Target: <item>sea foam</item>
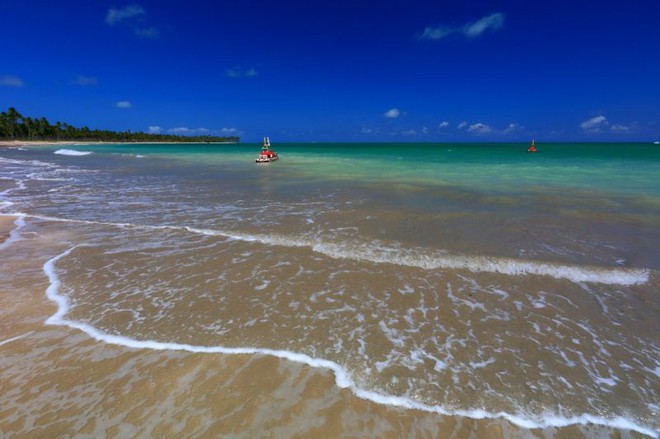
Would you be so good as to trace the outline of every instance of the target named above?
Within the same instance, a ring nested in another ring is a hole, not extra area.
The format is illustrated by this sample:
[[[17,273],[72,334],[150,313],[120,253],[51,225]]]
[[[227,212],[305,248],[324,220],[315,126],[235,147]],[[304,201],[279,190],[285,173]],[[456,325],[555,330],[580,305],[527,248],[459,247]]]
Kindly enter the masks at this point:
[[[380,404],[435,413],[450,416],[459,416],[475,419],[505,419],[514,424],[527,429],[535,429],[551,427],[563,427],[573,425],[586,425],[590,424],[634,431],[655,438],[660,438],[660,434],[652,428],[637,424],[623,417],[604,418],[588,414],[570,417],[564,417],[553,414],[536,415],[521,413],[491,412],[481,409],[451,409],[438,405],[431,405],[418,402],[406,397],[386,394],[357,387],[348,370],[336,362],[290,351],[260,348],[244,347],[205,346],[150,340],[139,340],[121,335],[108,334],[91,325],[65,318],[70,306],[68,298],[59,291],[61,284],[55,268],[56,263],[73,252],[78,247],[72,247],[47,261],[42,268],[50,282],[46,292],[47,297],[57,304],[58,310],[46,320],[45,324],[67,326],[84,332],[94,339],[103,342],[137,349],[172,350],[199,353],[265,355],[276,357],[281,359],[305,364],[313,368],[329,369],[334,373],[336,385],[340,388],[349,388],[355,396]]]
[[[14,222],[15,227],[10,231],[10,235],[4,242],[0,243],[0,250],[3,250],[8,247],[14,242],[20,240],[20,230],[26,225],[25,220],[25,215],[17,215],[17,216]]]
[[[330,257],[377,263],[384,263],[426,269],[462,269],[477,273],[482,272],[495,273],[514,276],[527,275],[538,275],[569,280],[576,283],[585,282],[616,285],[636,285],[648,282],[651,270],[643,268],[633,268],[577,266],[529,260],[518,260],[510,258],[482,256],[456,255],[436,250],[420,248],[402,248],[396,245],[365,243],[325,243],[316,239],[310,239],[274,234],[254,234],[171,225],[140,225],[128,223],[119,223],[66,219],[36,215],[30,216],[44,220],[152,230],[184,230],[192,233],[210,236],[218,236],[238,240],[287,247],[306,247]]]
[[[524,275],[541,275],[578,282],[586,282],[621,285],[634,285],[648,282],[649,269],[633,269],[598,267],[576,266],[499,257],[459,255],[423,248],[402,248],[396,245],[387,245],[368,243],[349,244],[345,243],[325,243],[321,241],[278,235],[243,234],[235,232],[226,232],[214,230],[185,227],[187,231],[210,235],[223,236],[239,240],[263,243],[263,244],[296,247],[309,247],[317,252],[336,259],[348,259],[378,263],[384,263],[426,269],[464,269],[473,272],[488,272],[515,276]]]
[[[72,156],[83,156],[92,154],[92,152],[90,151],[82,151],[67,149],[59,149],[54,152],[54,154]]]

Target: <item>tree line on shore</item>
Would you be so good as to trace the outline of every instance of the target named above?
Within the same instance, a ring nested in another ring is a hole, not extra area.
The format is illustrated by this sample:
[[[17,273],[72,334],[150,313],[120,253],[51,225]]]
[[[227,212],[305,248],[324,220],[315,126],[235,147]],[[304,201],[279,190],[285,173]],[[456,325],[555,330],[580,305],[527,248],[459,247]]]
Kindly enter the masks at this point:
[[[0,113],[0,140],[68,141],[96,141],[119,142],[229,142],[238,143],[241,139],[236,136],[217,137],[208,135],[204,136],[186,136],[126,131],[122,132],[105,130],[91,129],[87,127],[78,128],[58,121],[51,125],[45,117],[35,118],[21,115],[15,108],[11,107],[5,112]]]

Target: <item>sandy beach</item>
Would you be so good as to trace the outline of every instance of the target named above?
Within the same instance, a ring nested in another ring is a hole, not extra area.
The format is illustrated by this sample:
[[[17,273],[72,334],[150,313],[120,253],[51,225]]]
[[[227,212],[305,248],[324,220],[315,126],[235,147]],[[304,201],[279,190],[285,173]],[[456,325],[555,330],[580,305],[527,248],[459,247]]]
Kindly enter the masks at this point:
[[[39,232],[12,243],[10,251],[4,250],[0,273],[0,388],[0,434],[4,437],[21,438],[74,436],[79,437],[185,437],[212,438],[222,436],[246,438],[359,438],[370,437],[393,438],[531,438],[576,439],[596,436],[611,438],[644,438],[641,434],[602,427],[568,427],[527,430],[502,419],[478,420],[386,406],[358,398],[349,389],[338,389],[332,372],[263,355],[192,354],[185,352],[132,349],[95,340],[79,330],[63,326],[51,326],[44,323],[58,308],[45,295],[49,283],[42,268],[48,259],[61,250],[62,231],[51,224]],[[0,215],[0,237],[4,241],[13,227],[14,217]]]
[[[100,342],[73,328],[43,324],[57,309],[44,295],[49,284],[42,268],[48,259],[61,250],[62,231],[51,224],[11,244],[11,251],[4,251],[0,277],[0,353],[1,434],[5,437],[49,437],[75,435],[87,437],[216,437],[223,434],[238,437],[383,437],[476,438],[544,437],[541,431],[527,431],[502,420],[474,420],[383,406],[355,397],[350,390],[337,388],[332,373],[268,356],[202,354],[127,348]],[[0,236],[4,241],[13,227],[15,217],[0,215]],[[574,427],[553,433],[555,437],[582,437],[578,429]]]

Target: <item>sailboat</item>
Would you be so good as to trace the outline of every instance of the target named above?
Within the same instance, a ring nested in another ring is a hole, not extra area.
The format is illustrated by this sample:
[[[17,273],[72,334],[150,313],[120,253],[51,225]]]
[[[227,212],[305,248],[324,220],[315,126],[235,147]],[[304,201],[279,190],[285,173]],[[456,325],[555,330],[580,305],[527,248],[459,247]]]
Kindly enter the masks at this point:
[[[535,146],[535,141],[533,140],[532,139],[531,143],[528,148],[527,152],[537,152],[537,148]]]
[[[261,152],[259,156],[255,161],[258,163],[268,163],[276,160],[279,158],[276,152],[270,149],[271,146],[269,137],[264,137],[263,146]]]

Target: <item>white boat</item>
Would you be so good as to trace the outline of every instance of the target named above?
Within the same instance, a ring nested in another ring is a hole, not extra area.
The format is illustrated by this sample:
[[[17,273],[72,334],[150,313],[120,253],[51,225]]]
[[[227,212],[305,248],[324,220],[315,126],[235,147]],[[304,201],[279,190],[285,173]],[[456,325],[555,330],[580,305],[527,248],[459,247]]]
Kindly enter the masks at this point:
[[[279,158],[276,152],[270,149],[270,142],[269,137],[264,137],[263,147],[259,156],[255,161],[257,163],[269,163],[278,159]]]

